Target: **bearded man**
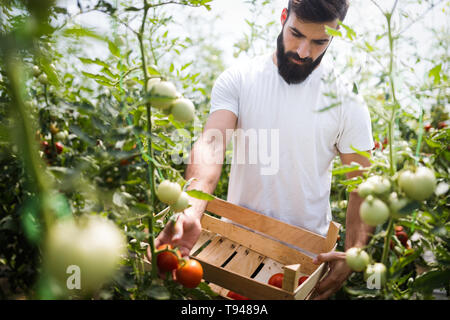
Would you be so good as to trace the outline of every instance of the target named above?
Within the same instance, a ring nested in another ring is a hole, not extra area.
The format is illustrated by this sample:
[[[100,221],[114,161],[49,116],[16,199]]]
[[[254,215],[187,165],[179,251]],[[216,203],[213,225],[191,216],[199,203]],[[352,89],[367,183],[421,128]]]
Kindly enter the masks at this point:
[[[215,82],[211,96],[211,109],[201,137],[193,146],[186,172],[186,180],[195,177],[189,188],[213,194],[220,177],[230,130],[234,132],[233,153],[227,198],[229,202],[245,207],[282,221],[325,236],[332,218],[330,205],[331,173],[333,159],[339,156],[343,164],[358,163],[364,166],[370,166],[369,160],[355,152],[355,150],[370,152],[374,146],[369,112],[362,100],[351,93],[334,74],[333,69],[321,62],[333,38],[326,33],[326,26],[337,30],[348,9],[348,2],[344,0],[290,0],[280,17],[282,29],[277,39],[276,52],[254,58],[244,64],[233,66],[222,73]],[[207,201],[190,198],[191,206],[182,213],[175,224],[168,224],[156,239],[156,248],[165,242],[180,247],[183,256],[187,256],[200,235],[201,227],[200,219],[207,205]],[[333,251],[315,256],[314,263],[329,262],[329,274],[316,287],[317,299],[327,299],[339,289],[352,272],[345,262],[345,253]],[[345,248],[365,246],[373,229],[362,222],[358,212],[362,201],[356,192],[350,192],[347,210]],[[267,159],[256,159],[257,149],[269,146],[271,157],[269,167]],[[363,173],[354,172],[346,175],[350,178]],[[217,132],[225,139],[217,138]]]

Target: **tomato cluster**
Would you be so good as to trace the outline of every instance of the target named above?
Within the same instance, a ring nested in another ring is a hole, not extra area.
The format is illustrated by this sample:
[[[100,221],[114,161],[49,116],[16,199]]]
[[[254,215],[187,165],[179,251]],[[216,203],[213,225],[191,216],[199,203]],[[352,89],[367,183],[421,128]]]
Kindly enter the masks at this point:
[[[174,250],[172,246],[167,244],[163,244],[157,248],[157,262],[158,270],[163,273],[175,271],[175,277],[176,281],[182,285],[187,288],[196,288],[201,281],[203,277],[203,270],[201,264],[197,260],[191,259],[182,259],[180,254],[178,250]]]
[[[184,191],[182,191],[181,187],[178,183],[172,182],[168,180],[163,180],[159,185],[157,191],[157,195],[160,200],[165,203],[169,205],[174,212],[181,212],[185,209],[189,207],[189,198],[188,194]]]

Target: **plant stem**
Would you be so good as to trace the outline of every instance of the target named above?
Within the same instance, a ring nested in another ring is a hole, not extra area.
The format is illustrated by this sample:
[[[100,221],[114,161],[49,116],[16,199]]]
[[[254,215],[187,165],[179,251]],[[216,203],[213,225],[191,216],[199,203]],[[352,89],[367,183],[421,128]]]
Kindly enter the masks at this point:
[[[143,39],[149,6],[147,0],[143,0],[144,8],[143,7],[144,12],[140,29],[138,35],[137,35],[139,43],[141,55],[143,75],[144,75],[144,94],[147,94],[147,86],[148,78],[146,61],[144,44]],[[147,120],[147,124],[148,138],[147,142],[148,154],[152,160],[154,159],[153,153],[151,133],[152,129],[151,116],[151,106],[149,102],[146,103]],[[153,162],[154,161],[150,160],[148,166],[149,181],[150,185],[151,197],[151,206],[154,211],[156,207],[154,170],[154,166]],[[151,256],[152,262],[156,261],[156,258],[154,244],[154,223],[153,212],[149,216],[149,243],[151,251]],[[156,263],[153,263],[151,271],[152,277],[154,279],[157,275],[157,267]]]
[[[389,150],[390,173],[392,177],[396,171],[396,166],[394,162],[394,152],[393,147],[394,129],[397,108],[401,107],[400,106],[396,96],[395,86],[393,74],[394,66],[394,39],[392,35],[391,20],[397,4],[396,0],[390,13],[384,13],[387,21],[389,44],[389,78],[391,93],[393,101],[392,110],[390,118],[388,122]],[[389,221],[384,242],[382,257],[382,262],[385,266],[387,263],[390,246],[390,239],[391,239],[394,222],[394,219],[391,217]]]

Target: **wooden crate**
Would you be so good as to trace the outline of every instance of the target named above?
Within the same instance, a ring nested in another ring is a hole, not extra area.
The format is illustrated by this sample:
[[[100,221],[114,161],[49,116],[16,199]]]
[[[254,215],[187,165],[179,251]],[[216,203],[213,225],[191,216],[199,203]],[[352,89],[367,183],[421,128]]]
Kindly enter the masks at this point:
[[[252,299],[263,300],[276,300],[280,299],[295,300],[307,299],[313,294],[313,290],[318,281],[328,272],[328,264],[316,265],[312,263],[313,258],[309,255],[286,245],[291,244],[313,254],[332,251],[335,247],[340,225],[334,222],[330,223],[328,234],[324,237],[301,228],[293,226],[243,207],[238,206],[220,199],[209,201],[206,211],[229,219],[240,225],[221,220],[205,213],[202,218],[201,222],[203,230],[199,239],[191,251],[191,258],[198,260],[202,265],[204,272],[204,280],[210,283],[212,289],[225,298],[230,290]],[[281,289],[268,284],[268,280],[274,273],[284,272],[283,287]],[[305,275],[310,277],[298,287],[298,278]],[[244,226],[252,230],[241,227]]]

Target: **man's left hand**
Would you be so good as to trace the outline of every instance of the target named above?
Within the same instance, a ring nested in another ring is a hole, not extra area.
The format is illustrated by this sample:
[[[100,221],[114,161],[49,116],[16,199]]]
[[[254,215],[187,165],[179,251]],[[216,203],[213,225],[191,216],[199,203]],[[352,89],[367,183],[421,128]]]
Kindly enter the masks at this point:
[[[330,270],[325,278],[316,285],[316,287],[314,300],[320,300],[327,299],[341,288],[343,284],[348,278],[352,274],[352,270],[348,266],[345,259],[345,252],[341,252],[331,251],[333,252],[323,253],[318,255],[313,261],[314,264],[320,264],[323,262],[328,262]]]

